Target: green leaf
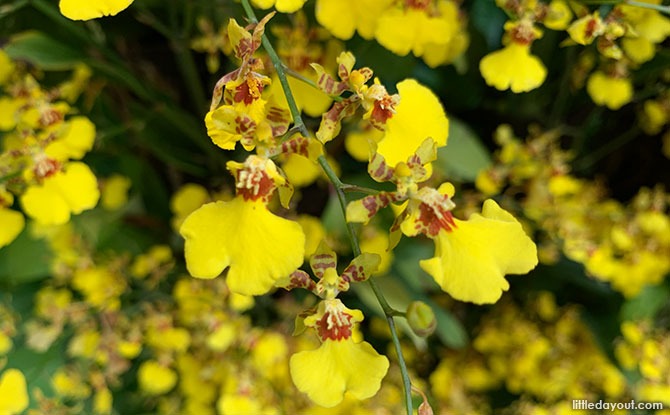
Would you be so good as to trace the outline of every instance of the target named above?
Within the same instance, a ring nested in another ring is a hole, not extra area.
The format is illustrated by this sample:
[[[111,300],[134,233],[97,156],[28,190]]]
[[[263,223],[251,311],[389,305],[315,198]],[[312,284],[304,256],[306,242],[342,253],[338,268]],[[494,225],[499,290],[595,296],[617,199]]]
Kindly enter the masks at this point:
[[[503,26],[507,18],[503,10],[498,7],[494,1],[488,0],[474,0],[471,4],[471,9],[469,14],[472,24],[484,37],[489,49],[495,49],[500,45],[503,33]]]
[[[71,69],[78,63],[82,61],[85,57],[81,52],[66,45],[40,32],[30,30],[14,35],[7,44],[4,50],[10,57],[16,60],[25,60],[43,70],[66,70]]]
[[[10,284],[19,284],[39,280],[47,277],[50,273],[50,263],[52,255],[46,242],[40,239],[35,239],[30,236],[28,230],[24,229],[22,233],[11,244],[0,249],[0,282],[6,282]]]
[[[475,133],[467,124],[453,117],[450,116],[449,137],[447,146],[438,149],[438,153],[437,166],[450,176],[455,176],[463,180],[470,181],[474,181],[479,171],[483,169],[488,168],[491,164],[491,157],[489,152]]]
[[[662,307],[670,302],[670,287],[663,285],[657,286],[648,286],[644,288],[638,296],[624,302],[621,311],[621,316],[622,320],[633,320],[650,319],[654,318],[656,314]]]

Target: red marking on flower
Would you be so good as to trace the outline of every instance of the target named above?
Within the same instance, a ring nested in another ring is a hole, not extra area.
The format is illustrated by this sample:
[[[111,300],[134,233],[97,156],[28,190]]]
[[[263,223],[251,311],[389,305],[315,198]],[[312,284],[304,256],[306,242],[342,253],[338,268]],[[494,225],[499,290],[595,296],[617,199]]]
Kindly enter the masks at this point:
[[[260,198],[268,202],[276,186],[273,180],[263,171],[255,171],[241,170],[237,172],[237,182],[238,182],[236,190],[237,194],[242,196],[246,200],[257,200]]]
[[[295,288],[304,288],[312,291],[316,289],[316,284],[309,276],[306,272],[298,270],[292,273],[290,277],[290,284],[285,288],[288,290]]]
[[[351,330],[352,324],[351,322],[352,316],[345,313],[339,313],[336,315],[326,312],[321,319],[316,322],[316,326],[317,332],[322,341],[324,341],[328,339],[337,341],[350,338],[352,334]]]
[[[364,207],[368,212],[368,218],[370,218],[376,214],[379,210],[387,206],[392,202],[400,200],[401,198],[398,194],[392,193],[382,192],[377,195],[364,197],[361,201]]]
[[[532,24],[527,24],[521,23],[512,28],[509,33],[511,40],[516,43],[524,45],[529,45],[534,41],[536,37],[533,28]]]
[[[307,138],[300,136],[290,140],[281,144],[282,152],[292,154],[299,154],[307,157],[308,155],[309,140]]]
[[[258,47],[252,39],[246,38],[242,38],[239,42],[234,48],[235,52],[235,55],[239,58],[243,60],[251,55]]]
[[[406,7],[419,10],[424,10],[428,9],[428,8],[432,2],[431,0],[407,0],[405,1]]]
[[[377,167],[372,173],[372,176],[378,180],[383,181],[387,181],[392,178],[394,173],[392,169],[390,169],[388,165],[382,159]],[[380,156],[376,153],[373,157],[373,159],[370,164],[374,164],[376,158]]]
[[[254,121],[246,116],[237,116],[235,119],[235,126],[236,124],[235,131],[236,133],[242,135],[246,135],[248,132],[253,131],[256,124]]]
[[[329,254],[317,254],[319,255],[314,255],[311,259],[310,263],[312,268],[314,272],[317,276],[322,277],[324,273],[327,269],[336,267],[336,262],[333,256]]]
[[[434,208],[425,203],[421,203],[419,206],[420,215],[415,226],[416,229],[421,231],[429,236],[436,236],[442,228],[443,229],[450,233],[456,226],[451,212],[440,207]]]
[[[344,270],[341,276],[341,279],[348,283],[352,281],[365,281],[366,277],[363,266],[358,266],[351,264]]]
[[[376,199],[373,197],[367,197],[362,200],[362,203],[365,208],[368,212],[368,218],[371,218],[378,210],[380,208],[378,204]]]
[[[343,80],[347,80],[350,74],[348,69],[344,64],[340,63],[338,66],[338,76]]]
[[[337,122],[341,117],[342,112],[343,112],[348,104],[347,102],[336,102],[331,108],[330,110],[323,115],[326,118],[332,121]]]
[[[44,111],[40,114],[40,118],[39,122],[43,127],[47,127],[55,124],[61,122],[64,118],[64,114],[57,110],[52,108],[48,108],[48,109]]]
[[[335,80],[331,77],[326,75],[327,74],[322,74],[319,80],[319,84],[324,86],[323,87],[326,91],[330,91],[334,89],[335,84]]]
[[[378,128],[382,125],[386,123],[388,119],[392,118],[392,117],[395,112],[395,102],[392,96],[387,95],[382,98],[375,101],[373,107],[370,118],[373,125],[374,125]]]
[[[48,158],[45,158],[35,164],[33,171],[35,175],[38,179],[43,179],[47,177],[51,176],[55,174],[61,170],[61,164],[56,160]]]
[[[235,88],[234,98],[235,102],[243,102],[247,105],[252,104],[256,100],[260,98],[262,92],[264,87],[263,83],[259,80],[252,77],[248,77],[245,82],[244,82]]]

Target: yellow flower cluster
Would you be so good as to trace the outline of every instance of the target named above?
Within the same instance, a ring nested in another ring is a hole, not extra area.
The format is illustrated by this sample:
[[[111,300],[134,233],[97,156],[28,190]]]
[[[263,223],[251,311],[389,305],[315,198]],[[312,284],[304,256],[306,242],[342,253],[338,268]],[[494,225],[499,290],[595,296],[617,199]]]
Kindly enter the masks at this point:
[[[599,186],[573,176],[569,171],[570,156],[559,148],[557,135],[549,131],[524,144],[514,137],[508,126],[498,128],[497,139],[502,146],[498,154],[498,164],[480,173],[476,184],[482,192],[496,193],[509,183],[511,193],[520,186],[528,193],[522,205],[526,215],[559,244],[563,252],[569,259],[583,264],[590,275],[610,283],[612,287],[627,297],[635,297],[645,286],[660,284],[670,269],[670,197],[660,188],[642,189],[629,205],[625,205],[606,197]]]
[[[467,23],[459,9],[457,2],[449,0],[405,0],[401,1],[383,0],[345,0],[316,0],[316,15],[317,21],[339,39],[349,40],[356,32],[365,39],[375,38],[381,45],[396,54],[403,56],[411,52],[432,67],[451,63],[463,53],[469,44],[469,37],[465,30]],[[404,30],[397,30],[400,26]]]
[[[46,238],[54,253],[51,266],[55,277],[44,283],[35,296],[33,315],[26,319],[26,346],[39,352],[44,352],[61,343],[66,345],[63,365],[51,374],[50,384],[55,396],[35,395],[35,407],[44,413],[54,410],[73,410],[89,402],[92,414],[107,415],[112,413],[114,403],[112,390],[131,367],[134,361],[146,347],[160,349],[179,347],[184,348],[184,340],[179,337],[190,336],[169,328],[161,314],[154,315],[155,310],[151,299],[142,305],[141,318],[125,304],[128,294],[136,290],[149,291],[155,287],[147,279],[131,281],[131,276],[146,258],[159,256],[165,262],[165,249],[154,247],[131,262],[125,255],[99,255],[92,252],[90,243],[75,232],[70,224],[43,229],[42,237]],[[172,266],[152,269],[152,279],[164,280]],[[141,379],[151,365],[149,360],[141,365],[138,375]]]
[[[453,413],[495,413],[483,398],[487,392],[502,388],[518,398],[510,408],[517,413],[555,413],[549,411],[561,408],[571,409],[571,399],[596,399],[623,400],[629,397],[626,381],[623,375],[601,350],[590,330],[580,319],[578,309],[572,306],[558,307],[551,292],[540,292],[534,299],[521,307],[510,302],[501,302],[482,319],[471,349],[463,352],[448,351],[430,378],[432,392],[439,402],[439,408],[452,408]],[[521,410],[533,401],[537,412]]]
[[[488,54],[480,62],[480,71],[487,84],[501,90],[511,89],[515,93],[525,92],[538,88],[545,80],[547,71],[540,59],[530,54],[530,45],[543,34],[535,25],[540,24],[551,30],[565,31],[569,37],[562,46],[596,44],[602,64],[587,77],[586,90],[596,104],[615,111],[633,100],[633,87],[630,72],[654,57],[658,45],[670,35],[670,19],[651,7],[647,8],[628,5],[618,5],[603,14],[602,9],[592,12],[583,4],[561,0],[552,0],[547,3],[534,0],[515,0],[511,1],[496,1],[497,5],[506,12],[510,19],[505,25],[504,48]],[[652,0],[649,5],[658,5],[660,1]]]
[[[90,72],[77,70],[73,74],[73,78],[51,90],[44,89],[21,65],[15,64],[0,50],[0,72],[2,80],[0,84],[0,138],[3,150],[0,154],[0,215],[3,225],[0,229],[0,247],[11,243],[23,229],[26,221],[21,213],[11,209],[17,196],[25,214],[40,224],[53,225],[67,223],[72,215],[95,207],[100,196],[97,179],[87,165],[79,161],[93,146],[96,134],[95,127],[88,118],[79,115],[69,116],[73,111],[69,104],[78,97]]]
[[[627,321],[621,324],[621,332],[624,337],[616,344],[615,353],[619,362],[624,369],[638,372],[641,377],[635,385],[635,399],[642,401],[661,402],[666,406],[670,405],[670,347],[670,339],[668,331],[661,328],[655,328],[647,321]]]
[[[656,10],[625,5],[618,5],[603,17],[598,11],[590,14],[584,9],[577,9],[579,18],[572,22],[567,31],[572,41],[581,45],[595,43],[602,59],[601,68],[592,73],[587,82],[587,92],[596,104],[615,110],[630,102],[633,97],[633,86],[629,72],[655,57],[657,45],[665,40],[670,33],[670,19]],[[650,1],[651,4],[658,4],[658,1]]]
[[[370,159],[368,171],[372,178],[380,182],[390,181],[396,185],[396,192],[381,192],[350,203],[347,208],[347,220],[351,222],[367,222],[381,209],[393,203],[402,203],[399,213],[391,229],[390,249],[397,244],[402,234],[412,237],[422,233],[435,241],[435,258],[421,261],[419,265],[447,292],[454,298],[479,304],[496,302],[510,286],[504,278],[506,274],[525,274],[537,265],[536,247],[513,216],[492,200],[487,200],[484,204],[481,215],[475,213],[466,222],[455,218],[450,214],[455,205],[452,201],[453,187],[450,183],[444,183],[437,189],[418,185],[429,178],[430,164],[436,157],[437,146],[430,133],[446,133],[447,120],[437,100],[422,100],[424,114],[438,114],[442,111],[441,117],[431,116],[432,123],[427,122],[423,129],[427,138],[412,155],[415,142],[398,138],[388,146],[391,157],[405,157],[405,161],[391,159],[393,164],[388,163],[382,152],[378,150]],[[394,115],[388,123],[395,119],[399,126],[408,126],[410,121]],[[421,90],[421,86],[412,81],[407,83],[408,89]],[[388,142],[388,133],[379,144],[379,148]],[[500,242],[493,247],[489,243],[492,239]]]
[[[310,328],[315,330],[321,343],[319,349],[295,353],[290,360],[290,368],[291,376],[297,388],[308,395],[313,402],[324,407],[332,407],[341,403],[345,392],[357,399],[364,399],[374,396],[379,389],[382,378],[386,375],[389,365],[387,358],[378,354],[371,345],[356,338],[356,327],[363,319],[363,314],[358,310],[350,310],[337,297],[340,292],[348,291],[351,283],[366,281],[377,269],[381,259],[377,254],[364,253],[357,257],[338,276],[336,255],[323,241],[309,260],[311,269],[320,282],[315,283],[305,271],[297,271],[282,281],[281,285],[287,289],[304,288],[323,298],[316,310],[312,309],[302,313],[300,317],[300,331]],[[319,367],[320,371],[315,371],[314,367]]]

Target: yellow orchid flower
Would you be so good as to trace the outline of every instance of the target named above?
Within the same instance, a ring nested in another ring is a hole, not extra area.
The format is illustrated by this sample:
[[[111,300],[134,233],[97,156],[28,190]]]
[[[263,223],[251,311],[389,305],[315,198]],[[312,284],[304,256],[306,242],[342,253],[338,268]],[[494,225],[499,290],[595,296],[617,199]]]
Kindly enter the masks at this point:
[[[232,292],[248,295],[261,295],[267,293],[279,278],[287,276],[303,263],[305,237],[300,225],[293,221],[276,216],[268,210],[267,203],[278,184],[284,184],[285,180],[271,160],[251,155],[244,164],[231,162],[228,167],[237,177],[237,196],[230,201],[209,203],[202,206],[189,215],[182,224],[180,232],[185,239],[185,254],[187,267],[191,275],[198,278],[215,278],[228,268],[227,282]]]
[[[298,352],[290,358],[290,372],[294,383],[299,390],[307,394],[312,401],[321,406],[332,407],[343,401],[345,393],[357,399],[364,399],[374,396],[381,386],[381,382],[389,367],[388,359],[384,356],[380,355],[366,342],[355,342],[352,334],[353,326],[363,320],[363,314],[358,310],[349,310],[339,299],[323,300],[319,305],[317,312],[304,320],[305,326],[314,328],[323,344],[315,350]]]
[[[62,15],[72,20],[89,20],[105,16],[113,16],[129,7],[134,0],[98,0],[94,1],[84,0],[60,0],[59,7]]]
[[[509,274],[525,274],[536,266],[538,262],[536,246],[523,230],[520,224],[511,214],[504,210],[494,201],[490,199],[484,203],[481,215],[475,213],[466,222],[453,218],[454,226],[449,229],[441,229],[434,239],[436,245],[434,258],[421,261],[420,266],[435,279],[442,289],[456,299],[480,304],[496,302],[510,286],[503,276]]]

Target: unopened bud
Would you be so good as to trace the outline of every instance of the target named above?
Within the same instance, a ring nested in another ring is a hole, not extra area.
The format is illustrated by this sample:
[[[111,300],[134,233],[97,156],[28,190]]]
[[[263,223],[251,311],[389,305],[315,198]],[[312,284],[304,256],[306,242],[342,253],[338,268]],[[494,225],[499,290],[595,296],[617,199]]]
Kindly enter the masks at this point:
[[[422,398],[422,402],[417,409],[417,415],[434,415],[433,410],[428,401],[426,394],[421,390],[413,385],[411,386],[412,391],[419,394]]]
[[[437,321],[434,313],[430,306],[421,301],[414,301],[409,306],[406,313],[408,323],[415,334],[421,337],[426,337],[432,334],[435,330],[437,325]]]
[[[434,415],[432,408],[428,402],[424,400],[419,406],[418,409],[418,415]]]

